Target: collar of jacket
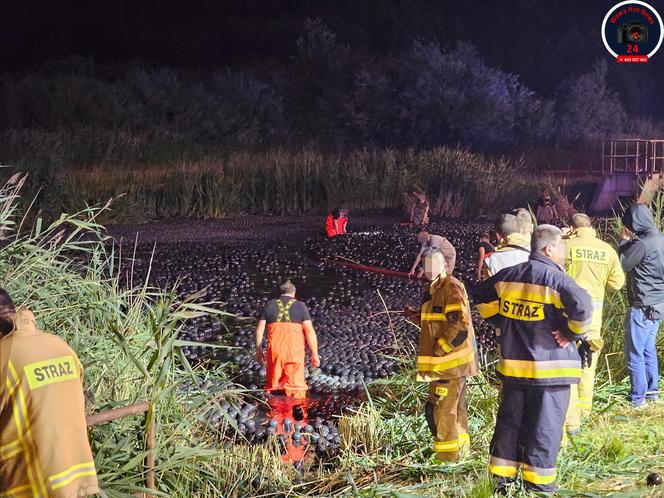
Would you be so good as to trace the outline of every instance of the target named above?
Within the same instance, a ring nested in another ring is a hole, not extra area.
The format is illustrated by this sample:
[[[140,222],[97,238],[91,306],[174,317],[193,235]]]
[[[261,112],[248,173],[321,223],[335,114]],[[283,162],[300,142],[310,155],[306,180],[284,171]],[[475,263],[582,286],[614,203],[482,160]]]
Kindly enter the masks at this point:
[[[553,260],[546,256],[539,254],[535,253],[531,253],[530,259],[533,261],[537,261],[550,266],[554,267],[559,270],[563,271],[561,266],[554,262]]]
[[[430,294],[435,290],[436,290],[442,287],[447,279],[449,278],[449,275],[445,272],[444,272],[431,282],[429,289],[430,293]]]
[[[574,237],[596,238],[597,234],[596,230],[590,227],[581,227],[576,229],[573,233]]]
[[[34,315],[30,310],[25,309],[19,311],[12,315],[10,317],[14,323],[14,330],[7,336],[18,335],[34,335],[38,333]]]
[[[529,247],[531,240],[531,236],[529,235],[518,233],[514,233],[507,236],[507,238],[502,241],[499,247],[500,250],[508,245],[515,245],[523,247]]]

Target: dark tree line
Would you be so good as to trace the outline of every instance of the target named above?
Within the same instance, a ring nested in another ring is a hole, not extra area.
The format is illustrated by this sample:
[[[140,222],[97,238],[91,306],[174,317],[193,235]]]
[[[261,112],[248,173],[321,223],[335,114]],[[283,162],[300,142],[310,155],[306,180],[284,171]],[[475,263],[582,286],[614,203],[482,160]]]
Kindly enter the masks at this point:
[[[322,2],[245,0],[232,2],[162,3],[150,10],[149,4],[85,2],[52,18],[43,36],[53,38],[47,49],[24,43],[24,62],[5,52],[0,98],[1,130],[34,129],[45,131],[92,129],[134,132],[154,130],[183,137],[195,143],[240,146],[314,143],[322,147],[467,145],[484,150],[521,150],[531,145],[579,143],[612,134],[651,135],[659,133],[664,116],[657,91],[663,81],[657,59],[645,67],[620,66],[611,61],[598,36],[598,24],[611,3],[567,1],[533,2],[527,0],[444,2],[417,0],[409,2]],[[29,35],[9,26],[3,37],[29,41]],[[25,6],[14,8],[2,23],[28,14]],[[39,11],[48,15],[48,4],[40,4]]]

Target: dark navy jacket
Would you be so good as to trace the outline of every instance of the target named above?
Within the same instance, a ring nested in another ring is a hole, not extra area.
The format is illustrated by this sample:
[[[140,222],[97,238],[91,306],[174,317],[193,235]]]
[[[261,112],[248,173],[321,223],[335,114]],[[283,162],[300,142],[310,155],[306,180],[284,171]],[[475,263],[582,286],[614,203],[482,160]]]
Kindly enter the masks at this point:
[[[620,258],[623,269],[627,274],[627,295],[630,306],[646,308],[654,308],[653,318],[660,319],[664,316],[664,235],[657,230],[652,216],[647,206],[642,204],[633,204],[627,211],[622,219],[623,223],[637,235],[633,241],[622,241],[619,247]]]
[[[562,385],[578,383],[581,371],[580,357],[574,342],[562,349],[556,342],[551,331],[559,330],[572,341],[583,338],[592,318],[593,304],[590,295],[549,258],[538,254],[532,254],[529,261],[504,269],[477,286],[474,297],[481,315],[499,328],[500,359],[496,371],[503,381],[533,385]]]

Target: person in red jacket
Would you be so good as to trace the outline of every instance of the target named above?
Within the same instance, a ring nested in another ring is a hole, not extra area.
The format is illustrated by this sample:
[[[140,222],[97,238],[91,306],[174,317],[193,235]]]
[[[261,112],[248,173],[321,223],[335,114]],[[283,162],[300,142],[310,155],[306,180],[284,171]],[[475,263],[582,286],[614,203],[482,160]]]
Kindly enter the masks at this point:
[[[348,219],[347,214],[347,210],[343,208],[335,208],[332,213],[327,216],[326,223],[326,232],[328,237],[333,237],[346,234],[346,227]]]

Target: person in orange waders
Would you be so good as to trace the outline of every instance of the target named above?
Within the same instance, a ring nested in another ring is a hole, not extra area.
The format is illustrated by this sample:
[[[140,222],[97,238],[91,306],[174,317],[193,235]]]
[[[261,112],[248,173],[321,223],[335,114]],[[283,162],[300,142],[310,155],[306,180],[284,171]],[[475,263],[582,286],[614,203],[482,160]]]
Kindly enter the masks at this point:
[[[347,233],[346,228],[348,220],[348,213],[346,209],[342,208],[335,208],[332,213],[327,216],[326,223],[326,231],[327,237],[334,237],[339,235],[343,235]]]
[[[88,439],[85,415],[85,404],[82,380],[83,370],[77,355],[61,338],[38,330],[33,313],[25,308],[16,312],[13,302],[5,290],[0,289],[0,497],[72,498],[99,494],[99,489],[93,457]]]
[[[308,309],[305,304],[295,299],[296,288],[290,281],[286,281],[280,287],[281,297],[268,301],[259,320],[255,333],[256,359],[262,365],[267,365],[265,389],[270,392],[281,390],[285,392],[286,396],[298,399],[304,398],[308,388],[306,384],[304,371],[305,361],[305,340],[311,354],[311,366],[319,369],[320,363],[318,352],[317,338]],[[266,326],[268,331],[266,355],[263,351],[263,339]]]

